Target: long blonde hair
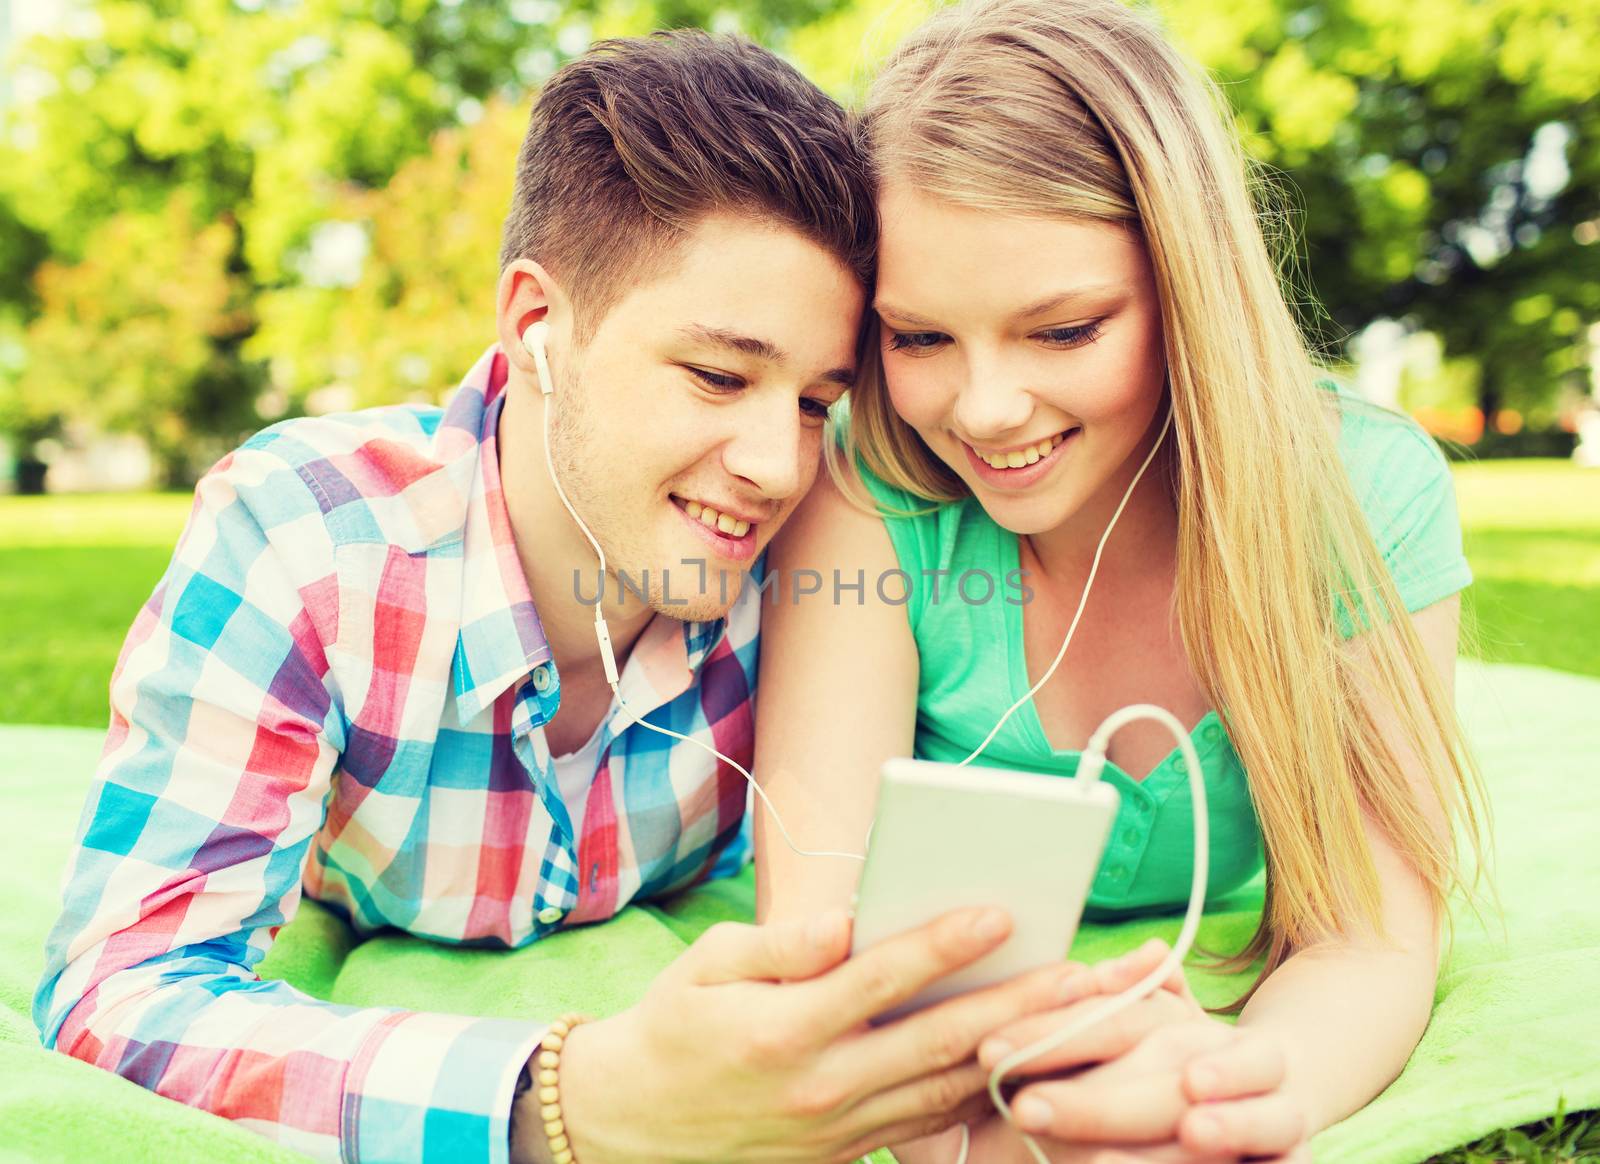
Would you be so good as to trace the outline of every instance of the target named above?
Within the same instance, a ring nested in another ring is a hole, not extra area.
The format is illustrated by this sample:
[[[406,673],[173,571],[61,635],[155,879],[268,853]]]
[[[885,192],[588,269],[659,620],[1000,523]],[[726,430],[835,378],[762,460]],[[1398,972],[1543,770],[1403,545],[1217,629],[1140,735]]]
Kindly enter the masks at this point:
[[[1332,394],[1322,388],[1262,232],[1247,164],[1216,87],[1183,60],[1148,17],[1114,0],[980,0],[940,11],[898,48],[871,88],[861,125],[879,175],[964,207],[1017,215],[1102,221],[1135,230],[1147,246],[1161,302],[1174,431],[1175,498],[1179,521],[1177,609],[1184,646],[1206,696],[1221,711],[1246,772],[1266,847],[1266,899],[1261,923],[1246,948],[1220,964],[1235,971],[1266,959],[1250,990],[1226,1010],[1237,1010],[1292,950],[1358,926],[1382,935],[1379,880],[1362,825],[1363,806],[1414,868],[1447,926],[1450,894],[1465,883],[1452,834],[1465,830],[1482,865],[1482,784],[1457,722],[1371,535],[1338,454]],[[873,345],[853,397],[843,457],[860,461],[889,483],[936,503],[967,495],[963,483],[892,410]],[[1409,783],[1396,752],[1413,754],[1454,830],[1440,836]],[[1363,703],[1363,685],[1394,709],[1400,735],[1392,750]],[[1371,660],[1359,668],[1341,635],[1336,608],[1353,618]]]

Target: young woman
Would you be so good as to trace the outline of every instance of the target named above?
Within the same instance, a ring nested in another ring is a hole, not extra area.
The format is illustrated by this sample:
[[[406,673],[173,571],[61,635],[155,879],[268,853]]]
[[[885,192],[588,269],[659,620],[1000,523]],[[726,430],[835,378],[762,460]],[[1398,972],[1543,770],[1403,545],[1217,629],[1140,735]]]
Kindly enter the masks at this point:
[[[1265,914],[1235,968],[1265,961],[1233,1027],[1186,1001],[1120,1027],[1124,1073],[1090,1085],[1059,1072],[1095,1055],[1083,1045],[1035,1063],[1014,1105],[1021,1124],[1047,1134],[1054,1159],[1080,1159],[1087,1141],[1125,1144],[1148,1159],[1307,1158],[1306,1138],[1365,1104],[1400,1071],[1429,1019],[1447,899],[1461,880],[1453,829],[1479,839],[1478,781],[1451,710],[1459,592],[1469,581],[1447,468],[1430,440],[1404,418],[1357,402],[1319,377],[1281,289],[1224,104],[1146,17],[1112,0],[982,0],[940,12],[898,50],[874,85],[863,123],[878,173],[882,235],[874,337],[833,465],[780,537],[772,562],[783,580],[802,568],[864,587],[774,602],[764,632],[756,772],[792,835],[806,848],[859,849],[872,816],[878,765],[897,753],[959,762],[1048,670],[1083,603],[1062,667],[1000,730],[976,763],[1072,775],[1087,737],[1114,710],[1154,702],[1193,726],[1211,817],[1211,896],[1241,885],[1266,862]],[[1103,917],[1185,904],[1193,855],[1188,778],[1168,733],[1142,722],[1115,735],[1107,771],[1123,800],[1089,903]],[[757,818],[758,914],[768,921],[847,903],[859,865],[795,855],[762,811]],[[1028,1159],[1012,1129],[991,1120],[973,1136],[973,1161]],[[996,1031],[985,1065],[1060,1023],[1059,1013]],[[905,1146],[902,1158],[954,1160],[949,1140]]]

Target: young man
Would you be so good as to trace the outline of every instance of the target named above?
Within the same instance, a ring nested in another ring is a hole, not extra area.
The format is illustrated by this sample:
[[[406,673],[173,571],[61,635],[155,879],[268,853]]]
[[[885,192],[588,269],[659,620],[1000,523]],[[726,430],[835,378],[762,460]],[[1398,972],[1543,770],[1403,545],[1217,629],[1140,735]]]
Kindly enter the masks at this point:
[[[344,912],[362,934],[390,925],[441,941],[519,945],[739,866],[744,781],[699,747],[651,733],[641,716],[749,765],[760,592],[737,585],[817,473],[823,412],[850,382],[874,234],[870,188],[842,111],[776,58],[746,43],[683,34],[605,45],[555,76],[539,98],[521,155],[498,282],[498,339],[444,409],[400,407],[274,425],[225,459],[205,478],[170,569],[133,626],[111,682],[112,720],[34,1008],[46,1044],[328,1160],[536,1160],[552,1141],[534,1091],[513,1103],[545,1024],[328,1005],[253,972],[304,892]],[[639,1007],[573,1033],[561,1058],[567,1141],[586,1164],[623,1159],[829,1159],[949,1124],[982,1086],[971,1052],[984,1033],[1055,998],[1051,974],[964,999],[888,1031],[867,1031],[865,1018],[994,947],[1005,920],[968,913],[846,962],[846,919],[821,918],[814,927],[718,927],[666,972]],[[546,432],[555,474],[607,556],[605,611],[621,672],[617,705],[593,633],[596,558],[546,470]],[[554,393],[543,397],[528,328],[543,323]],[[651,583],[618,604],[618,582]]]

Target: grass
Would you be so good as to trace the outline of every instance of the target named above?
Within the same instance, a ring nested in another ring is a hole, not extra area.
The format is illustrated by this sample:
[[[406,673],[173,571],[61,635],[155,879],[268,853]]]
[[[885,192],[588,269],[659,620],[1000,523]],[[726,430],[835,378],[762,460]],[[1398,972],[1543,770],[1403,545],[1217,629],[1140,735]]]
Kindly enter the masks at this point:
[[[189,511],[190,499],[183,494],[0,498],[0,623],[6,648],[0,656],[0,722],[62,724],[104,727],[108,721],[107,683],[122,642],[135,614],[159,580]]]
[[[0,661],[0,721],[103,726],[107,722],[106,683],[128,625],[161,576],[190,507],[187,495],[146,495],[0,499],[0,608],[6,648]],[[1600,676],[1600,474],[1556,461],[1501,461],[1456,466],[1455,474],[1466,548],[1477,581],[1467,596],[1469,652],[1490,660],[1523,663]],[[1586,1112],[1493,1133],[1479,1142],[1435,1158],[1438,1164],[1563,1164],[1600,1161],[1600,1112]]]
[[[1466,551],[1477,581],[1468,592],[1468,626],[1472,652],[1493,661],[1526,663],[1600,677],[1600,471],[1578,469],[1564,461],[1534,460],[1487,462],[1457,466],[1456,480]]]

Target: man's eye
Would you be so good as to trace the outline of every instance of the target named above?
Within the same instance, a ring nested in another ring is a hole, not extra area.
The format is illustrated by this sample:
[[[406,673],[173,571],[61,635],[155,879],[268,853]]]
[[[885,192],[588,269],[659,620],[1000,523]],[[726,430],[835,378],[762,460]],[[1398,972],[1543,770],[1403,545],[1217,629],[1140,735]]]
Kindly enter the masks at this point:
[[[922,352],[932,351],[948,341],[948,337],[938,332],[901,332],[890,330],[888,346],[891,351]]]
[[[831,405],[828,401],[810,398],[802,398],[800,402],[801,411],[809,418],[825,420],[828,416]]]
[[[685,365],[686,370],[707,386],[716,390],[724,392],[738,390],[744,386],[744,382],[738,378],[692,366]]]

